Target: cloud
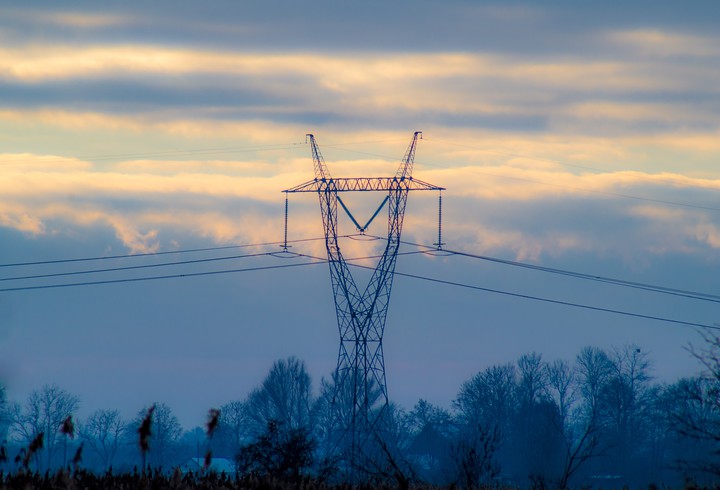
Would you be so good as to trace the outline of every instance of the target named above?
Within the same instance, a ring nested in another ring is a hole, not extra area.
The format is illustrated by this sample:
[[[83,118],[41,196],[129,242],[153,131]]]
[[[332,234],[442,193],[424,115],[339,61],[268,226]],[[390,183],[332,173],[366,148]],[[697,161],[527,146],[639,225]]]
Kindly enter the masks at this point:
[[[282,190],[311,179],[310,157],[277,160],[187,161],[128,160],[102,168],[80,160],[49,156],[3,155],[0,162],[24,161],[30,167],[0,166],[0,220],[4,226],[37,235],[67,232],[74,227],[109,227],[131,252],[152,251],[167,245],[178,235],[208,238],[217,243],[275,241],[281,236]],[[612,247],[651,249],[656,253],[678,250],[696,254],[699,242],[710,247],[718,247],[717,228],[710,211],[663,206],[652,202],[674,191],[676,202],[698,204],[720,188],[720,180],[679,175],[667,172],[651,174],[639,171],[571,173],[558,164],[513,156],[503,165],[455,167],[417,171],[418,178],[448,187],[450,202],[465,202],[466,210],[447,208],[444,221],[447,232],[479,250],[512,250],[517,258],[537,260],[549,251],[602,251]],[[354,160],[332,159],[329,164],[333,176],[393,175],[398,163],[367,157]],[[292,195],[291,215],[297,237],[318,236],[321,232],[314,196]],[[415,204],[420,214],[409,213],[408,222],[418,235],[433,236],[434,220],[427,221],[435,199],[421,199]],[[347,203],[358,217],[374,212],[379,201],[364,202],[348,195]],[[597,239],[601,229],[626,230],[625,243]],[[344,231],[353,233],[354,227],[342,216]],[[581,209],[596,217],[584,222]],[[360,254],[359,244],[350,244],[349,251]],[[646,242],[649,235],[658,237],[650,248]],[[628,196],[647,197],[648,201],[622,198]],[[674,235],[662,236],[670,227],[676,230]],[[379,220],[374,229],[383,230]]]
[[[415,50],[393,44],[382,50],[362,43],[352,50],[340,44],[317,50],[306,43],[258,45],[222,42],[237,7],[227,4],[227,18],[185,6],[167,13],[169,31],[202,36],[205,42],[174,43],[170,37],[129,36],[163,13],[157,5],[116,10],[61,8],[36,18],[50,33],[31,42],[8,42],[0,51],[0,84],[4,95],[0,126],[18,141],[33,133],[58,154],[78,154],[79,141],[91,141],[95,147],[132,148],[140,141],[143,149],[85,159],[26,154],[18,151],[0,158],[0,193],[6,211],[4,225],[37,233],[48,233],[53,218],[85,226],[96,222],[113,228],[122,242],[134,250],[163,244],[169,228],[224,242],[242,236],[236,215],[253,216],[246,225],[270,236],[268,212],[280,199],[279,191],[312,178],[307,148],[280,142],[300,142],[306,132],[318,132],[333,175],[392,175],[412,129],[424,129],[428,138],[417,158],[417,178],[448,187],[456,198],[468,200],[470,212],[479,215],[485,206],[514,208],[508,227],[474,218],[485,247],[508,246],[524,257],[539,257],[543,250],[594,248],[587,231],[571,233],[558,224],[541,237],[529,235],[518,205],[551,210],[558,202],[605,201],[637,204],[623,195],[709,206],[708,192],[720,187],[713,167],[720,152],[715,106],[720,99],[717,67],[708,62],[719,42],[716,34],[688,35],[662,24],[640,29],[598,20],[580,42],[566,50],[548,48],[574,35],[562,30],[542,41],[544,48],[521,48],[509,41]],[[464,22],[520,26],[549,33],[563,15],[576,18],[580,11],[510,6],[453,4],[446,9],[432,8],[440,16],[463,17],[454,30],[468,28]],[[263,8],[249,8],[246,19],[261,20],[251,29],[264,34],[272,20]],[[683,228],[683,236],[715,244],[711,218],[709,228]],[[192,151],[224,146],[227,141],[242,142],[225,153],[196,154]],[[679,219],[637,212],[633,218],[656,222]],[[17,22],[31,22],[30,10],[15,9]],[[63,136],[75,136],[73,149],[62,153]],[[301,27],[291,15],[282,14],[290,32]],[[358,20],[365,25],[381,26],[358,9]],[[630,213],[613,207],[614,216],[621,223]],[[70,28],[78,37],[50,38]],[[388,6],[387,15],[399,15],[403,9]],[[273,145],[269,148],[249,148],[250,143]],[[217,38],[207,32],[217,22]],[[322,17],[333,18],[338,12],[323,12]],[[239,23],[241,31],[253,22]]]
[[[35,213],[31,214],[26,211],[20,206],[10,206],[6,204],[0,204],[0,225],[26,233],[33,235],[41,235],[45,233],[45,226],[41,219]]]
[[[610,42],[623,49],[631,49],[636,55],[658,57],[676,57],[681,56],[685,57],[710,58],[720,56],[720,43],[716,37],[696,35],[664,31],[656,29],[636,29],[611,32],[607,35]]]
[[[0,155],[0,227],[7,261],[200,248],[220,244],[274,242],[283,238],[283,189],[314,177],[304,134],[315,132],[333,176],[392,175],[414,129],[426,131],[416,158],[415,177],[444,187],[443,237],[449,248],[709,292],[715,287],[720,233],[717,211],[652,202],[667,201],[716,208],[720,149],[717,5],[713,3],[656,2],[651,5],[615,0],[594,3],[546,2],[539,8],[520,2],[420,1],[344,3],[323,0],[304,10],[289,0],[202,3],[165,0],[117,3],[75,0],[38,6],[0,6],[0,127],[5,155]],[[173,356],[198,356],[197,325],[212,325],[228,359],[262,359],[262,367],[250,373],[242,364],[223,371],[245,373],[238,386],[252,386],[275,356],[293,354],[324,360],[323,375],[331,370],[336,339],[325,335],[334,321],[326,266],[310,274],[256,274],[14,294],[7,296],[19,313],[4,344],[14,367],[13,384],[27,391],[48,381],[47,375],[76,380],[79,394],[105,404],[103,386],[137,382],[136,366],[156,364],[157,348],[138,353],[136,336],[151,333],[170,367],[195,369],[187,376],[215,376]],[[439,403],[450,403],[453,389],[478,368],[478,346],[497,345],[489,355],[502,361],[544,342],[550,356],[575,356],[577,346],[631,340],[654,342],[674,377],[686,356],[684,332],[502,299],[398,278],[391,312],[409,314],[404,324],[417,344],[406,349],[410,366],[423,345],[440,345],[435,364]],[[709,322],[712,309],[573,284],[502,268],[474,267],[449,257],[406,257],[397,264],[403,270],[511,291]],[[437,194],[411,194],[403,233],[406,240],[430,244],[437,238]],[[132,414],[158,392],[186,413],[188,424],[202,416],[203,405],[190,417],[185,382],[169,388],[159,379],[110,402]],[[294,195],[290,196],[289,239],[316,238],[323,234],[316,195]],[[96,358],[110,359],[112,381],[84,376],[96,357],[72,361],[54,354],[66,338],[83,339],[76,351],[101,353]],[[346,239],[341,246],[348,257],[373,254],[380,243]],[[452,325],[467,338],[461,360],[452,336],[432,338],[439,324]],[[358,218],[374,211],[373,195],[346,199]],[[427,385],[410,376],[392,383],[407,387],[406,401],[412,403]],[[290,249],[324,256],[324,243],[319,239]],[[434,298],[437,307],[416,308],[420,292]],[[383,211],[369,232],[383,235],[387,227]],[[340,233],[353,233],[354,225],[340,212]],[[207,344],[207,355],[218,356],[217,346]],[[28,359],[43,368],[27,371]]]
[[[599,119],[621,124],[626,128],[656,130],[659,123],[668,128],[692,126],[716,128],[713,113],[703,102],[720,99],[715,80],[720,74],[717,68],[675,61],[639,63],[635,60],[571,57],[537,59],[488,53],[448,52],[433,53],[373,52],[333,53],[302,52],[286,53],[205,50],[153,45],[113,45],[81,46],[35,46],[0,50],[0,72],[5,74],[5,105],[16,110],[31,109],[59,114],[83,113],[128,117],[135,125],[164,123],[171,127],[194,120],[219,125],[249,120],[290,124],[309,122],[325,126],[338,124],[359,126],[383,116],[385,127],[398,126],[412,120],[453,126],[540,131],[550,126],[559,128],[582,127],[588,132]],[[700,100],[689,100],[682,95],[690,90],[704,95]]]
[[[105,28],[115,26],[128,25],[137,20],[137,18],[130,15],[114,13],[92,13],[77,11],[57,11],[53,12],[37,10],[27,10],[19,8],[2,9],[4,18],[17,22],[28,23],[79,29],[92,29]]]
[[[0,153],[0,177],[4,174],[13,174],[17,172],[38,171],[52,171],[57,172],[70,171],[70,172],[87,170],[91,169],[93,165],[89,162],[83,161],[77,158],[71,158],[53,155],[37,155],[30,153]]]
[[[716,249],[720,248],[720,226],[709,222],[707,220],[703,220],[695,225],[695,233],[698,240],[707,243],[711,248]]]

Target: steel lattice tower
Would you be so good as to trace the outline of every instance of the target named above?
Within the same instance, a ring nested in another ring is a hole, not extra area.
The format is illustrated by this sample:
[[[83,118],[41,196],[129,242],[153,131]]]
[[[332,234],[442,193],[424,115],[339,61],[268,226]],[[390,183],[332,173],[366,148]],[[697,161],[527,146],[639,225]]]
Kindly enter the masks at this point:
[[[402,161],[394,177],[332,178],[313,135],[307,135],[311,145],[315,176],[313,180],[283,191],[287,193],[314,192],[318,194],[324,229],[326,247],[340,338],[340,344],[335,382],[335,420],[331,429],[335,432],[335,445],[355,464],[367,448],[369,441],[382,432],[383,419],[388,403],[383,348],[383,337],[408,194],[412,190],[440,190],[444,189],[413,178],[412,173],[416,148],[421,132],[415,132]],[[364,291],[359,289],[341,252],[338,240],[338,202],[362,234],[385,205],[388,204],[387,244]],[[352,191],[385,191],[387,195],[365,226],[360,226],[338,194]]]

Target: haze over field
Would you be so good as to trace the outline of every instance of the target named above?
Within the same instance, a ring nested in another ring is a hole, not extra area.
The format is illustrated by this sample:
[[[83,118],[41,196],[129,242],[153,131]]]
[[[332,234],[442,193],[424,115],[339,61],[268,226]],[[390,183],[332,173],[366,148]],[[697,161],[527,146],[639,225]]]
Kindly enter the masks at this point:
[[[423,131],[413,175],[443,188],[443,237],[447,249],[718,296],[720,255],[720,123],[720,18],[716,2],[474,2],[312,3],[301,7],[295,2],[72,2],[0,3],[0,264],[171,251],[280,241],[283,237],[283,190],[314,177],[305,133],[314,133],[333,176],[392,176],[414,131]],[[0,381],[8,386],[8,397],[19,400],[44,383],[55,383],[81,397],[81,414],[100,407],[118,407],[128,417],[155,400],[169,403],[186,427],[202,424],[207,409],[242,397],[258,384],[276,358],[303,358],[315,380],[329,376],[336,365],[338,336],[327,265],[79,287],[7,291],[19,287],[283,265],[300,259],[249,258],[88,275],[12,280],[6,278],[244,254],[244,249],[165,256],[0,268]],[[692,327],[563,306],[397,276],[384,341],[390,399],[410,407],[421,397],[447,408],[463,382],[485,367],[537,350],[546,359],[571,359],[585,344],[606,347],[636,344],[649,354],[657,379],[670,381],[700,369],[684,347],[699,340]],[[397,271],[496,290],[707,325],[719,322],[717,302],[693,300],[455,256],[400,256]],[[431,244],[437,240],[437,194],[411,193],[403,236],[409,242]],[[289,239],[320,238],[322,227],[315,195],[290,197]],[[378,251],[379,242],[345,240],[346,256],[364,256]],[[380,201],[347,198],[363,223]],[[323,255],[322,241],[294,243],[292,251]],[[385,234],[382,213],[368,232]],[[353,224],[343,216],[342,233],[354,233]]]

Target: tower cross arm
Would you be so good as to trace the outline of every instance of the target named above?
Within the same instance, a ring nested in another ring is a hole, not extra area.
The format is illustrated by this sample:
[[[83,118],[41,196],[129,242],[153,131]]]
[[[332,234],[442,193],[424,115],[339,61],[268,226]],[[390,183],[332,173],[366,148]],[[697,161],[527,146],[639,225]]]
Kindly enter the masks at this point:
[[[409,191],[420,190],[444,190],[446,189],[411,177],[407,178],[389,177],[361,177],[358,178],[315,179],[282,191],[286,193],[335,191],[340,192],[363,191],[387,191],[401,189],[405,189]]]

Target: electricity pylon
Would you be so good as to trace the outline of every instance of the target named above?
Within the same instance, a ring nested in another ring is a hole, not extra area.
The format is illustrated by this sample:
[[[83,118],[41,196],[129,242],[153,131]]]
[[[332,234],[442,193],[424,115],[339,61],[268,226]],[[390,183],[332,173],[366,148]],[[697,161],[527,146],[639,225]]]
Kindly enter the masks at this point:
[[[383,347],[383,337],[408,194],[412,190],[440,190],[444,189],[413,178],[412,173],[417,143],[422,132],[416,132],[394,177],[332,178],[312,133],[307,135],[311,147],[315,173],[315,179],[282,192],[288,193],[314,192],[318,194],[324,229],[326,247],[340,338],[340,344],[335,381],[336,404],[346,403],[347,413],[343,416],[343,407],[338,406],[333,429],[337,435],[335,445],[350,458],[350,465],[356,465],[365,454],[369,442],[383,431],[383,420],[388,404]],[[387,242],[385,248],[364,291],[359,289],[342,254],[338,240],[338,203],[362,234],[387,203],[388,207]],[[372,191],[387,192],[386,196],[375,212],[365,225],[361,226],[338,194],[352,191]]]

